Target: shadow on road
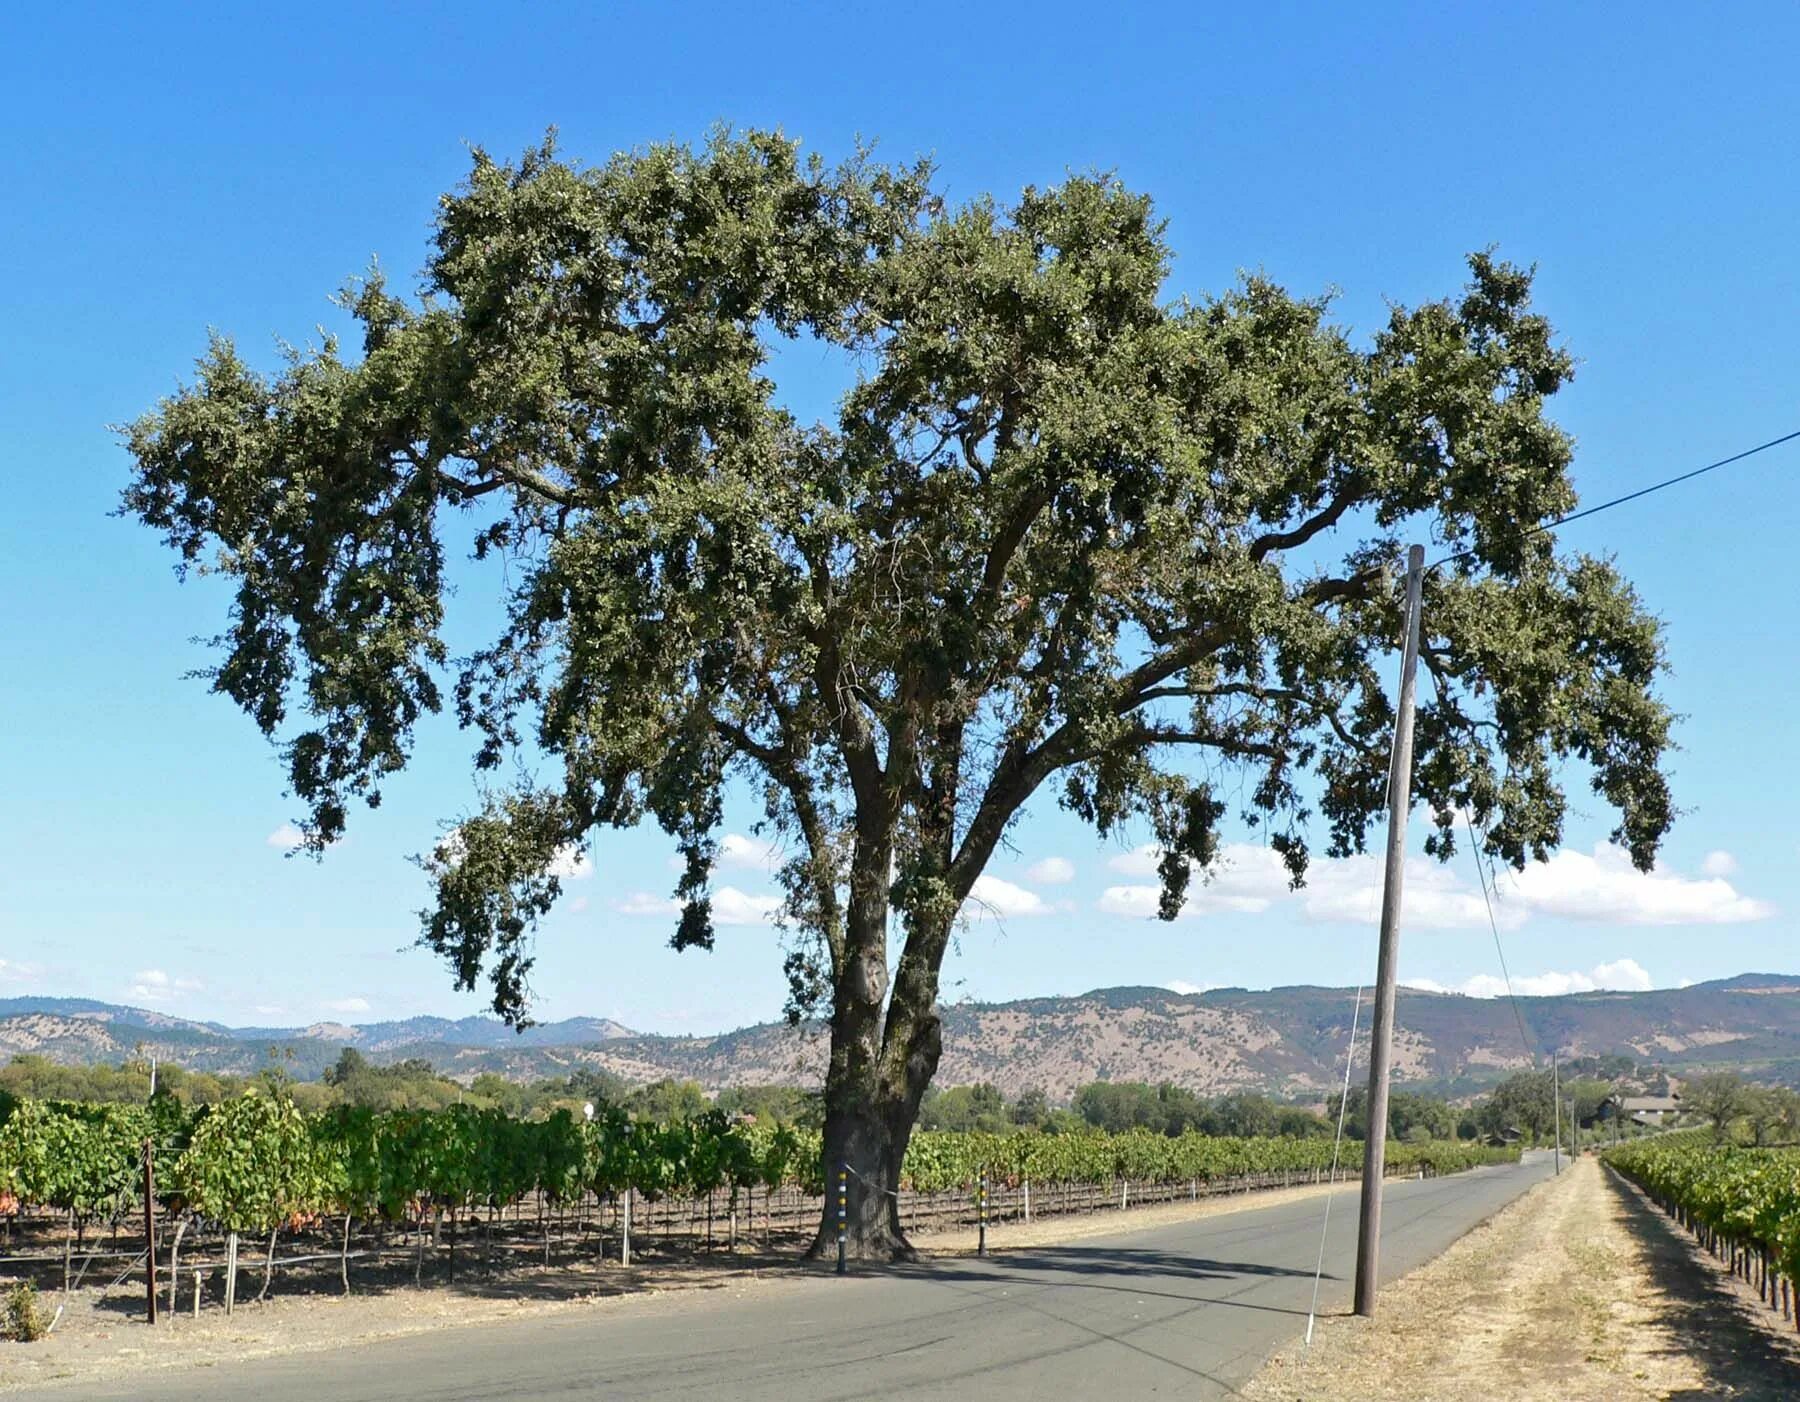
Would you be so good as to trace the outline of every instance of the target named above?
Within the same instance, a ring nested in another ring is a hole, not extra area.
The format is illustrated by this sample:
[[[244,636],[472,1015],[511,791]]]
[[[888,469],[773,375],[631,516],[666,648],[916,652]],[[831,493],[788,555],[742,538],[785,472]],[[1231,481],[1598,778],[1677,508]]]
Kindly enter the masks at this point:
[[[708,1252],[683,1242],[648,1237],[635,1244],[631,1269],[619,1266],[613,1241],[604,1260],[590,1245],[572,1250],[559,1244],[546,1265],[536,1247],[488,1252],[466,1242],[452,1257],[441,1249],[427,1251],[416,1287],[412,1249],[397,1249],[378,1260],[352,1259],[353,1295],[363,1297],[436,1290],[467,1298],[554,1302],[635,1293],[649,1288],[709,1290],[724,1288],[747,1276],[773,1274],[816,1275],[828,1272],[829,1265],[799,1260],[810,1233],[766,1245],[743,1243],[734,1251]],[[343,1293],[339,1263],[327,1253],[300,1265],[282,1265],[283,1260],[306,1246],[279,1247],[270,1301],[340,1297]],[[138,1264],[126,1279],[92,1300],[92,1308],[104,1316],[130,1317],[143,1315],[142,1267]],[[240,1266],[237,1308],[254,1307],[263,1281],[262,1258],[247,1251]],[[210,1264],[202,1295],[208,1313],[223,1307],[224,1267]],[[192,1267],[184,1260],[176,1315],[186,1316],[191,1309]],[[39,1268],[37,1282],[46,1295],[60,1288],[60,1262]],[[167,1272],[159,1273],[159,1298],[167,1312]],[[103,1285],[111,1271],[89,1282]]]
[[[1253,1303],[1201,1290],[1182,1290],[1183,1283],[1224,1282],[1246,1283],[1258,1279],[1311,1277],[1312,1272],[1245,1261],[1226,1261],[1146,1248],[1064,1246],[1013,1250],[981,1260],[950,1259],[889,1268],[893,1274],[938,1281],[990,1286],[1012,1284],[1109,1291],[1193,1303],[1201,1303],[1305,1317],[1305,1310]]]
[[[1800,1394],[1800,1346],[1788,1336],[1771,1332],[1758,1317],[1759,1311],[1772,1321],[1780,1319],[1753,1300],[1742,1297],[1698,1258],[1690,1239],[1641,1194],[1609,1173],[1606,1178],[1613,1192],[1618,1195],[1631,1226],[1645,1246],[1650,1274],[1665,1298],[1665,1314],[1680,1342],[1679,1351],[1703,1369],[1708,1380],[1703,1387],[1668,1393],[1671,1399],[1752,1399],[1756,1402],[1789,1402]]]

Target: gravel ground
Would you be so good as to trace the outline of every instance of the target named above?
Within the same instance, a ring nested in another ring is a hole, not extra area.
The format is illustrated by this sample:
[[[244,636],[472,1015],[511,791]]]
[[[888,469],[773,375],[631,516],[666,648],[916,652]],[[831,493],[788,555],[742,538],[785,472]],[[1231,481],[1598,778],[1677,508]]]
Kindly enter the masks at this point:
[[[1262,1402],[1352,1399],[1435,1402],[1439,1399],[1554,1399],[1558,1402],[1619,1402],[1623,1399],[1792,1399],[1800,1395],[1800,1350],[1750,1290],[1714,1268],[1637,1195],[1586,1157],[1515,1202],[1434,1261],[1383,1290],[1376,1320],[1341,1317],[1322,1321],[1310,1350],[1298,1342],[1274,1356],[1245,1394]]]

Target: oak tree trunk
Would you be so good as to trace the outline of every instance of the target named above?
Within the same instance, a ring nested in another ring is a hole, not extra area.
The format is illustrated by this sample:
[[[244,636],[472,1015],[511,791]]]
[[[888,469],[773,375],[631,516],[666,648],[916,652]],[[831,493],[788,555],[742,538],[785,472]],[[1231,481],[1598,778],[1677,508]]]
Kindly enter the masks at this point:
[[[826,1193],[819,1231],[807,1254],[814,1258],[834,1258],[839,1234],[838,1191],[840,1169],[846,1171],[846,1255],[852,1260],[893,1261],[916,1257],[901,1224],[898,1197],[901,1170],[921,1101],[941,1055],[939,1020],[936,1013],[937,958],[927,971],[918,967],[919,931],[913,932],[884,1018],[887,977],[884,938],[859,945],[855,937],[859,912],[853,899],[849,953],[836,987],[826,1079],[822,1161]],[[943,944],[932,935],[923,944]],[[879,916],[885,927],[885,900]]]

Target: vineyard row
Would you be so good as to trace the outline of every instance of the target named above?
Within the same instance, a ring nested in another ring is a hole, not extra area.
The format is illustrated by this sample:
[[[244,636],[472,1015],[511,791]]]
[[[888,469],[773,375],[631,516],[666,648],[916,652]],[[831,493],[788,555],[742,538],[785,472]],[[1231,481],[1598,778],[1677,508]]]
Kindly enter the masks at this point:
[[[1800,1149],[1748,1148],[1715,1143],[1706,1131],[1697,1130],[1638,1141],[1604,1152],[1604,1162],[1646,1191],[1647,1195],[1735,1273],[1756,1288],[1767,1305],[1800,1324]]]
[[[823,1190],[819,1134],[786,1126],[738,1123],[717,1111],[676,1123],[635,1122],[611,1106],[584,1123],[562,1110],[542,1120],[520,1120],[488,1108],[377,1112],[347,1106],[308,1116],[287,1101],[253,1093],[191,1113],[170,1099],[146,1107],[23,1102],[0,1130],[0,1212],[33,1205],[67,1212],[76,1223],[117,1215],[131,1200],[141,1173],[143,1145],[152,1142],[167,1167],[158,1184],[165,1202],[232,1231],[261,1232],[315,1213],[414,1221],[431,1209],[502,1205],[535,1193],[553,1203],[632,1190],[652,1201],[665,1196],[702,1197],[720,1190],[793,1186],[815,1196]],[[1024,1131],[1006,1134],[922,1132],[913,1136],[903,1165],[902,1188],[928,1194],[967,1187],[984,1173],[998,1185],[1206,1182],[1261,1173],[1310,1172],[1330,1167],[1333,1145],[1320,1139],[1236,1139],[1146,1132],[1053,1134]],[[1516,1151],[1442,1142],[1392,1145],[1389,1162],[1397,1169],[1441,1173],[1516,1156]]]

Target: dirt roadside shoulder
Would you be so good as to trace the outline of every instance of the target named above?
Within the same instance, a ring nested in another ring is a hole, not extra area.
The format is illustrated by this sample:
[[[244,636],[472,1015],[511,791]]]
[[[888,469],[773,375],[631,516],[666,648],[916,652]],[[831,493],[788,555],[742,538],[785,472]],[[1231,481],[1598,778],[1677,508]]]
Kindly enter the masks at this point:
[[[636,1308],[650,1301],[704,1310],[713,1301],[799,1285],[830,1269],[795,1260],[804,1240],[796,1236],[788,1249],[678,1262],[635,1262],[629,1271],[612,1262],[478,1275],[456,1284],[339,1294],[278,1295],[262,1304],[242,1303],[229,1319],[214,1306],[195,1319],[180,1311],[152,1329],[143,1324],[141,1295],[79,1293],[51,1337],[30,1345],[0,1343],[0,1394],[16,1389],[110,1379],[153,1370],[212,1366],[273,1355],[353,1347],[387,1338],[563,1313]],[[988,1245],[993,1253],[1070,1243],[1097,1236],[1162,1227],[1210,1216],[1272,1206],[1333,1191],[1355,1192],[1355,1183],[1269,1189],[1138,1208],[990,1223]],[[952,1231],[914,1234],[913,1240],[928,1259],[972,1255],[976,1248],[976,1228],[962,1227]]]
[[[1614,1402],[1620,1399],[1790,1399],[1800,1395],[1800,1349],[1754,1314],[1754,1293],[1736,1297],[1728,1277],[1708,1266],[1663,1218],[1589,1157],[1520,1198],[1435,1260],[1384,1288],[1376,1321],[1341,1315],[1321,1322],[1311,1349],[1298,1342],[1273,1355],[1245,1393],[1259,1402],[1331,1399],[1427,1402],[1474,1397]]]

